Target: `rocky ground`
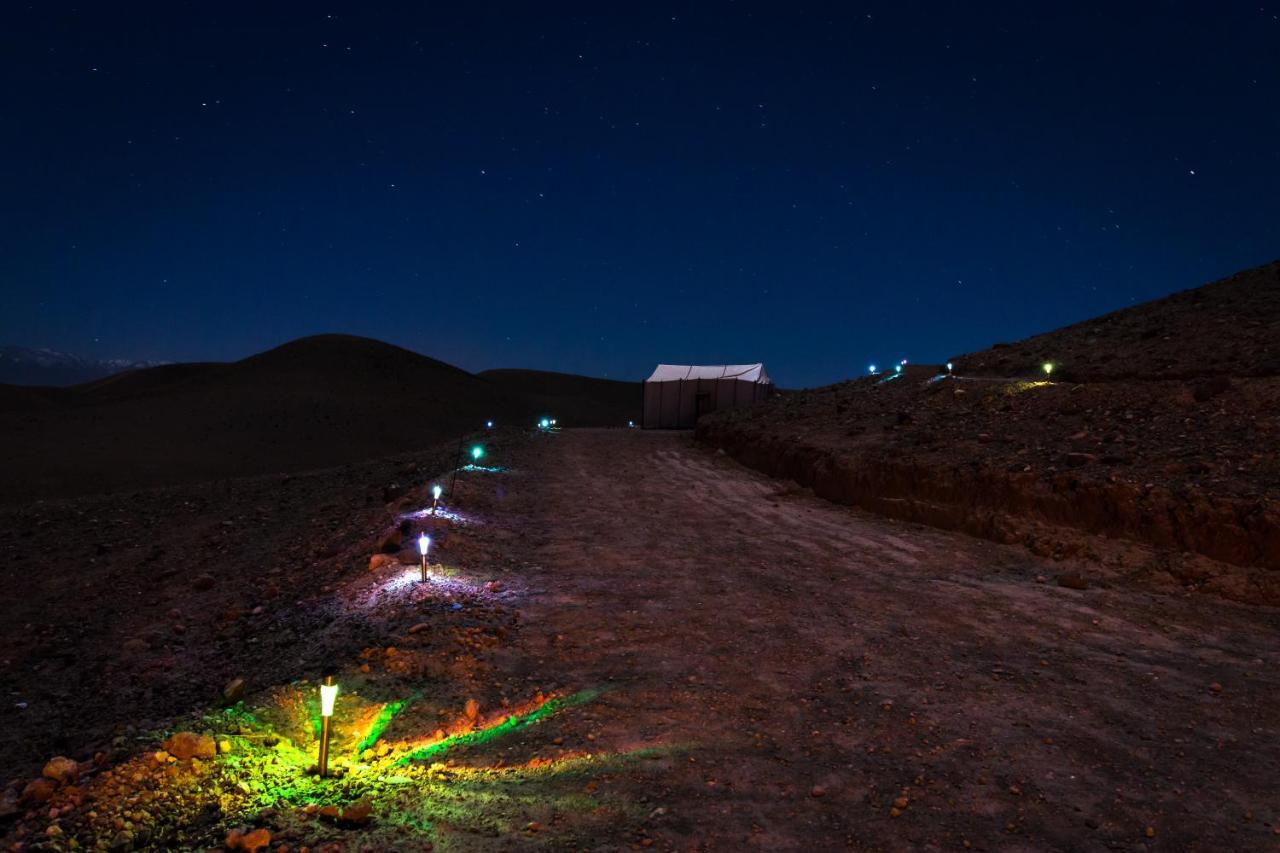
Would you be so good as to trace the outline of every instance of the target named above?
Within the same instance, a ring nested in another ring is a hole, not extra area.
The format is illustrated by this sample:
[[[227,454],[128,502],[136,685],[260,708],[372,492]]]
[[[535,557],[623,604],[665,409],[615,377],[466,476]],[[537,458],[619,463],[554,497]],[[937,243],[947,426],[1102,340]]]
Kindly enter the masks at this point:
[[[1258,850],[1280,845],[1280,799],[1272,783],[1280,732],[1275,638],[1280,612],[1213,597],[1055,584],[1062,565],[1024,550],[845,509],[749,471],[675,434],[609,430],[494,437],[486,461],[502,470],[464,470],[449,493],[446,516],[424,516],[429,474],[448,467],[449,450],[334,471],[143,495],[124,503],[73,502],[6,515],[4,630],[4,772],[13,776],[0,809],[7,844],[30,848],[425,849],[1139,849]],[[314,776],[318,678],[331,673],[339,683],[332,778]],[[433,581],[421,584],[411,543],[420,530],[434,535]]]
[[[1023,341],[955,358],[951,366],[919,365],[778,397],[764,405],[718,413],[699,421],[698,437],[760,470],[810,486],[824,497],[897,517],[1027,546],[1048,557],[1081,557],[1095,565],[1099,579],[1119,577],[1210,592],[1246,602],[1280,604],[1280,342],[1280,264],[1273,264],[1200,288]]]

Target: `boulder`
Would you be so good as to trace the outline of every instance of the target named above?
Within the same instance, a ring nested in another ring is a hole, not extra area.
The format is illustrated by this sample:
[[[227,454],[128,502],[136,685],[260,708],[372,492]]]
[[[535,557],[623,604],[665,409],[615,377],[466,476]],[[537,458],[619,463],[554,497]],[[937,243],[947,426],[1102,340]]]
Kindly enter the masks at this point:
[[[224,687],[222,693],[224,701],[229,704],[234,704],[242,699],[246,689],[246,681],[241,677],[236,677],[227,683]]]
[[[1061,587],[1076,590],[1084,590],[1088,588],[1088,582],[1084,575],[1078,572],[1070,571],[1058,575],[1057,580],[1057,584]]]
[[[24,787],[18,801],[24,804],[41,804],[47,802],[52,796],[58,787],[58,783],[52,779],[42,777],[31,781]]]
[[[370,559],[369,564],[369,570],[374,571],[396,562],[394,557],[385,553],[374,554]]]
[[[271,841],[271,832],[264,827],[251,830],[234,830],[227,835],[223,844],[228,850],[237,851],[247,851],[247,853],[254,853],[268,847]]]
[[[201,574],[193,577],[190,582],[194,589],[202,591],[211,589],[216,584],[216,580],[211,574]]]
[[[397,529],[387,534],[380,542],[377,549],[382,553],[393,554],[400,550],[403,539],[403,534]]]

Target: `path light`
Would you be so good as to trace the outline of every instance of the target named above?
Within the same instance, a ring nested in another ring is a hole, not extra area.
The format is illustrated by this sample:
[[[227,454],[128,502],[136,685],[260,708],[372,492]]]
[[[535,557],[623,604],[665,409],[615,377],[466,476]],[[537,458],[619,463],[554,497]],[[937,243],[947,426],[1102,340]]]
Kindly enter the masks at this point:
[[[633,420],[629,420],[628,423],[628,428],[633,428],[635,427],[635,423]]]
[[[479,445],[474,445],[471,450],[471,455],[474,463],[478,463],[484,454],[484,449]]]
[[[875,375],[877,372],[877,368],[874,363],[870,364],[868,370],[870,375]]]
[[[557,420],[553,418],[553,419],[550,420],[550,424],[551,426],[555,426],[557,424]]]
[[[330,721],[334,708],[339,687],[334,683],[333,675],[328,675],[320,686],[321,714],[321,730],[318,760],[319,776],[328,777],[328,758],[330,734]]]
[[[946,364],[946,368],[949,374],[953,371],[953,363],[951,362],[947,362]]]
[[[540,428],[545,430],[549,428],[551,424],[550,420],[547,418],[543,418],[539,421],[538,425]]]
[[[421,556],[421,581],[425,583],[429,580],[428,559],[428,554],[431,542],[429,535],[425,533],[421,533],[418,540],[418,546]]]
[[[1042,368],[1046,376],[1046,377],[1050,377],[1054,368],[1053,363],[1049,362],[1045,362],[1042,366]]]
[[[899,375],[902,371],[902,363],[898,363],[900,364],[895,365],[895,373]]]
[[[487,422],[486,420],[486,428],[491,430],[494,426],[494,422],[492,420],[488,420]]]
[[[442,487],[438,484],[433,486],[431,491],[433,500],[432,510],[431,511],[432,515],[436,515],[438,504],[442,494]]]

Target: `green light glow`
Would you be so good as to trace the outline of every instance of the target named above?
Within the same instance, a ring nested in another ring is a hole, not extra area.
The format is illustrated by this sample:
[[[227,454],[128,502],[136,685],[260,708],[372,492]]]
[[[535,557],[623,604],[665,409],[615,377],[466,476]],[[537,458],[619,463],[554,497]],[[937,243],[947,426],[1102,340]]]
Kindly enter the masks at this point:
[[[600,690],[585,690],[567,697],[551,699],[532,711],[522,715],[511,715],[491,727],[447,737],[441,741],[419,748],[397,762],[397,766],[428,759],[460,746],[468,746],[486,743],[520,728],[536,723],[553,715],[566,708],[580,705],[593,700],[600,694]]]
[[[358,755],[375,744],[389,725],[416,697],[409,698],[388,703],[382,708],[367,734],[355,748],[355,754]]]
[[[471,449],[471,455],[473,459],[477,461],[483,457],[484,453],[484,449],[481,446],[477,445]]]
[[[1043,371],[1047,376],[1051,374],[1055,366],[1050,362],[1045,362],[1042,366]]]

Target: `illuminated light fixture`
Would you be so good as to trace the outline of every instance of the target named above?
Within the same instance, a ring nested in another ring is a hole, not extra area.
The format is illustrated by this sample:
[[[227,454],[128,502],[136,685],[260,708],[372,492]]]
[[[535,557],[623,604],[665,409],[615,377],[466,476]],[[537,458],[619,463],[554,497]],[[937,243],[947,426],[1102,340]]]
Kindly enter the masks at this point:
[[[494,422],[492,420],[488,420],[487,422],[486,420],[486,428],[491,430],[494,426]]]
[[[895,365],[895,373],[900,374],[902,370],[903,363],[898,363],[900,364]]]
[[[547,418],[542,418],[539,422],[539,427],[544,430],[549,428],[552,422]]]
[[[425,533],[421,533],[418,540],[418,546],[421,556],[421,582],[427,582],[430,576],[428,566],[428,554],[431,542],[429,535]]]
[[[951,373],[953,370],[953,364],[952,362],[948,362],[947,361],[946,366],[948,373]]]
[[[330,734],[330,719],[333,713],[338,691],[338,687],[334,682],[333,676],[325,676],[324,682],[320,685],[321,715],[321,730],[318,760],[318,770],[321,777],[328,777],[328,758]]]
[[[555,426],[557,424],[557,420],[553,418],[550,421],[551,426]]]
[[[635,424],[634,420],[629,420],[628,423],[628,428],[634,428]]]
[[[874,363],[869,365],[869,374],[874,375],[877,373],[877,367]]]
[[[477,462],[484,456],[484,449],[480,445],[472,446],[471,454],[473,462]]]
[[[437,511],[439,501],[442,494],[442,487],[438,484],[433,486],[431,491],[433,500],[432,510],[431,511],[432,515],[435,515]]]
[[[1054,366],[1052,362],[1046,362],[1041,366],[1046,376],[1047,377],[1051,376]]]

